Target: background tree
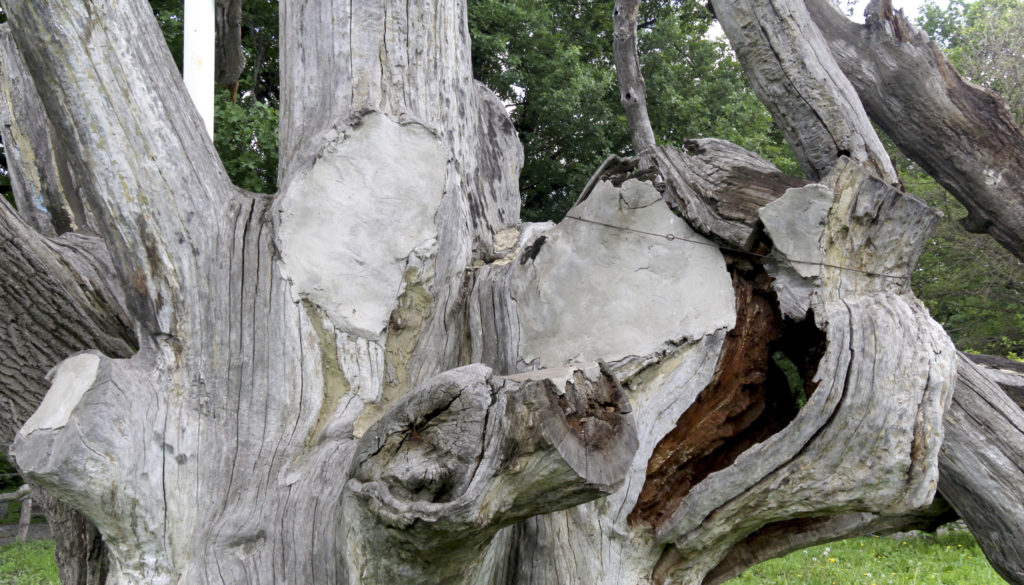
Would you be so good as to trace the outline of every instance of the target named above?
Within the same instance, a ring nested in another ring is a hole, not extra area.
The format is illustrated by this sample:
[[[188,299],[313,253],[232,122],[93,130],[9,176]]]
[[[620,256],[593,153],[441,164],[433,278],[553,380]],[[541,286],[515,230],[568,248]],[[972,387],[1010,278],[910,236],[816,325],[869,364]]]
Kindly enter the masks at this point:
[[[525,161],[520,183],[525,220],[561,220],[595,170],[610,153],[626,154],[630,146],[612,66],[612,0],[577,2],[506,0],[473,0],[468,3],[470,28],[474,50],[474,74],[505,101],[524,147]],[[789,172],[797,168],[765,109],[750,91],[743,73],[724,41],[706,38],[713,18],[703,4],[694,0],[643,2],[639,23],[640,56],[654,97],[649,111],[660,140],[680,146],[685,139],[717,136],[761,153]]]

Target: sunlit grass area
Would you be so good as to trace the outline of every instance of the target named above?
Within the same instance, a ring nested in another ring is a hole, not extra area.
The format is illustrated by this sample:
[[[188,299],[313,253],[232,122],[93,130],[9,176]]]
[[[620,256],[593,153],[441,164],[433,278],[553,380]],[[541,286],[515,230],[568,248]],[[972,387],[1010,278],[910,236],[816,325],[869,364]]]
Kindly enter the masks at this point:
[[[879,537],[857,538],[801,550],[779,559],[774,559],[753,567],[728,583],[732,585],[891,585],[1006,585],[1005,581],[991,568],[972,535],[965,530],[952,530],[940,535],[924,535],[905,538]]]
[[[12,544],[0,547],[0,585],[60,585],[58,574],[54,558],[54,540],[39,540],[22,544]]]
[[[953,530],[941,535],[924,535],[905,538],[875,537],[858,538],[810,548],[752,567],[740,576],[730,581],[729,585],[1004,585],[1005,581],[991,568],[973,537],[964,530]],[[0,585],[60,585],[53,556],[54,544],[52,540],[42,540],[0,547]]]

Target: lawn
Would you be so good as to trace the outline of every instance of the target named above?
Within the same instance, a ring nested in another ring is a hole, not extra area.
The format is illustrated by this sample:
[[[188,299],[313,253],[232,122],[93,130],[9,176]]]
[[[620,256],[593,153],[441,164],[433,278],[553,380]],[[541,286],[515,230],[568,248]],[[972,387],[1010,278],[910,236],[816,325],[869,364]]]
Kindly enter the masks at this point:
[[[972,536],[964,530],[954,530],[938,536],[926,535],[906,538],[872,537],[858,538],[815,547],[793,553],[783,558],[771,560],[751,568],[727,584],[737,585],[1006,585],[1005,581],[992,570]],[[0,547],[0,585],[60,585],[53,559],[53,540],[42,540],[23,544],[14,544]]]
[[[54,558],[54,542],[50,540],[39,540],[23,544],[12,544],[0,547],[0,585],[60,585],[58,574]]]
[[[728,583],[728,585],[943,585],[1007,585],[1005,581],[991,568],[972,535],[964,530],[952,530],[940,535],[923,535],[906,538],[874,537],[856,538],[798,551],[782,558],[774,559],[753,567]]]

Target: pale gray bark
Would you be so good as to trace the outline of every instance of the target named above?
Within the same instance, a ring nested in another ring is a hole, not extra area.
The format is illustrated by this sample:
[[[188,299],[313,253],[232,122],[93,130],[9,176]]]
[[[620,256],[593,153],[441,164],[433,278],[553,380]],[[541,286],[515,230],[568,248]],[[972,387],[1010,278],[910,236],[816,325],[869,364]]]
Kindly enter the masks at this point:
[[[38,233],[50,236],[76,231],[88,231],[92,221],[88,218],[73,182],[63,146],[56,136],[39,99],[35,85],[18,50],[15,46],[8,25],[0,25],[0,133],[6,146],[7,168],[10,175],[13,193],[19,212]]]

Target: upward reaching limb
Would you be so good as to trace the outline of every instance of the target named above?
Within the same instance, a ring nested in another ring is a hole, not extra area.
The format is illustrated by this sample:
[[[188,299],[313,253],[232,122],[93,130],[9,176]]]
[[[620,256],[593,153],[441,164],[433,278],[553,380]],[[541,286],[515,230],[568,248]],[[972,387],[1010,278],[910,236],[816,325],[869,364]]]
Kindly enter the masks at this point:
[[[838,157],[845,155],[862,164],[881,179],[891,184],[897,183],[896,173],[851,84],[839,71],[827,48],[826,40],[810,20],[801,0],[712,0],[715,13],[747,73],[755,92],[771,113],[808,177],[817,181],[833,167]]]
[[[119,271],[132,313],[150,335],[188,336],[188,331],[203,327],[192,310],[200,302],[202,285],[221,250],[199,233],[221,229],[230,184],[165,46],[150,40],[162,38],[148,3],[131,2],[92,4],[59,0],[45,3],[11,0],[4,5],[17,43],[39,88],[47,113],[67,145],[76,178]]]
[[[826,35],[828,46],[845,75],[852,82],[872,119],[890,136],[907,156],[919,164],[962,203],[970,214],[962,222],[968,231],[989,234],[1018,258],[1024,259],[1024,192],[1020,187],[1024,182],[1024,137],[1004,101],[994,92],[965,81],[933,42],[884,2],[871,3],[864,26],[851,22],[827,0],[807,0],[807,6],[814,21]]]

